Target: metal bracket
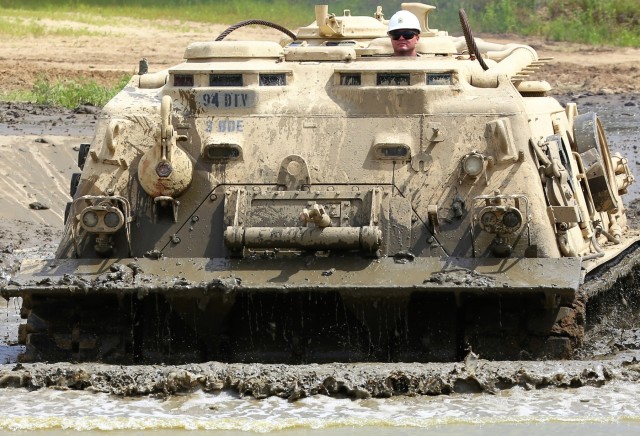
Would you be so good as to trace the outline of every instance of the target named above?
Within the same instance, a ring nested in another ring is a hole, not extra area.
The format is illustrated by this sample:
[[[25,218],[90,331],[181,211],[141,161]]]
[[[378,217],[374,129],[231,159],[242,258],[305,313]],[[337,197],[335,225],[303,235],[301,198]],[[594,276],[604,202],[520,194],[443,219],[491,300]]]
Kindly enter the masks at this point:
[[[154,211],[154,217],[157,213],[157,208],[164,206],[157,203],[170,203],[172,207],[173,217],[174,223],[178,223],[178,211],[180,202],[172,197],[168,196],[159,196],[154,198],[154,205],[153,203]]]

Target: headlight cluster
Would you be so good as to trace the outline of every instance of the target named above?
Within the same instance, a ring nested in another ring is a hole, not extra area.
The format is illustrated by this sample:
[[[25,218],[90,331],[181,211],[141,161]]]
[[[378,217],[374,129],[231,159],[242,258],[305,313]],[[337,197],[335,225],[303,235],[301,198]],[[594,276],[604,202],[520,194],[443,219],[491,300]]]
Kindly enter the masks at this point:
[[[80,212],[80,221],[83,228],[87,231],[93,233],[113,233],[119,230],[124,225],[124,215],[120,209],[109,204],[101,204],[87,207]]]
[[[523,221],[523,217],[521,211],[516,208],[501,206],[488,206],[481,210],[479,215],[480,219],[480,225],[483,230],[489,233],[499,234],[512,233],[517,231],[522,227]]]

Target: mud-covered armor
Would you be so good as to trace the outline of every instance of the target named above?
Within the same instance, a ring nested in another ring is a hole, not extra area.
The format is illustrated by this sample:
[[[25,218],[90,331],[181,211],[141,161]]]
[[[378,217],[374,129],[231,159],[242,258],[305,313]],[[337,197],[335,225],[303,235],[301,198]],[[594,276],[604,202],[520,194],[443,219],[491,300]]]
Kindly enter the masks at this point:
[[[55,259],[27,261],[2,295],[23,297],[20,341],[27,346],[23,360],[99,360],[111,362],[179,362],[213,360],[253,362],[400,361],[459,361],[470,347],[484,358],[569,357],[582,344],[587,298],[610,288],[589,280],[635,249],[639,233],[628,227],[622,195],[633,180],[627,160],[609,150],[604,130],[596,113],[580,113],[573,102],[564,106],[548,95],[551,88],[538,71],[547,61],[527,45],[490,43],[474,38],[463,15],[464,38],[428,26],[433,6],[411,3],[402,5],[418,17],[422,30],[416,59],[394,58],[381,7],[371,16],[336,15],[317,5],[315,23],[284,35],[282,41],[232,41],[232,28],[215,41],[191,43],[182,63],[155,73],[141,71],[103,109],[91,144],[80,147],[81,176],[75,176],[64,235]]]

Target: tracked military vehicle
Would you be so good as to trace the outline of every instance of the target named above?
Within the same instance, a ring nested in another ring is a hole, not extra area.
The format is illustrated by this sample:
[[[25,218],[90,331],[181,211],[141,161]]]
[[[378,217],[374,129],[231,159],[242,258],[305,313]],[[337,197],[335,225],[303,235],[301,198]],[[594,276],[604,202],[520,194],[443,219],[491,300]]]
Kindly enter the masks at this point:
[[[159,72],[148,72],[144,64],[124,89],[103,108],[93,141],[80,147],[78,163],[82,171],[73,177],[64,236],[55,259],[24,262],[20,272],[1,295],[23,297],[20,341],[27,346],[22,360],[95,360],[109,362],[186,362],[216,360],[233,362],[448,361],[461,359],[470,349],[488,359],[570,357],[583,343],[586,301],[615,287],[616,277],[631,278],[639,232],[628,227],[622,195],[633,180],[626,158],[611,152],[599,116],[549,98],[550,85],[542,79],[546,61],[527,45],[490,43],[474,38],[462,12],[462,37],[429,27],[432,6],[408,2],[401,7],[417,15],[422,29],[416,58],[394,57],[381,7],[371,16],[336,15],[317,5],[314,22],[293,32],[269,22],[250,20],[231,27],[214,41],[194,42],[185,49],[184,62]],[[250,23],[268,25],[284,32],[281,41],[233,41],[232,31]]]

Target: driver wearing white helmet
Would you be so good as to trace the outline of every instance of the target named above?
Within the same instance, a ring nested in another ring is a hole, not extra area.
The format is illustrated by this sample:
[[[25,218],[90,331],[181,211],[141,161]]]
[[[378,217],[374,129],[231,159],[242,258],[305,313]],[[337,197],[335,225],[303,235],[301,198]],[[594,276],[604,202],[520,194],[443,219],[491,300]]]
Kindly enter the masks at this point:
[[[402,10],[394,14],[389,21],[388,26],[388,31],[394,51],[394,56],[414,57],[417,56],[416,47],[419,40],[419,36],[421,28],[418,18],[412,13],[408,11]]]

